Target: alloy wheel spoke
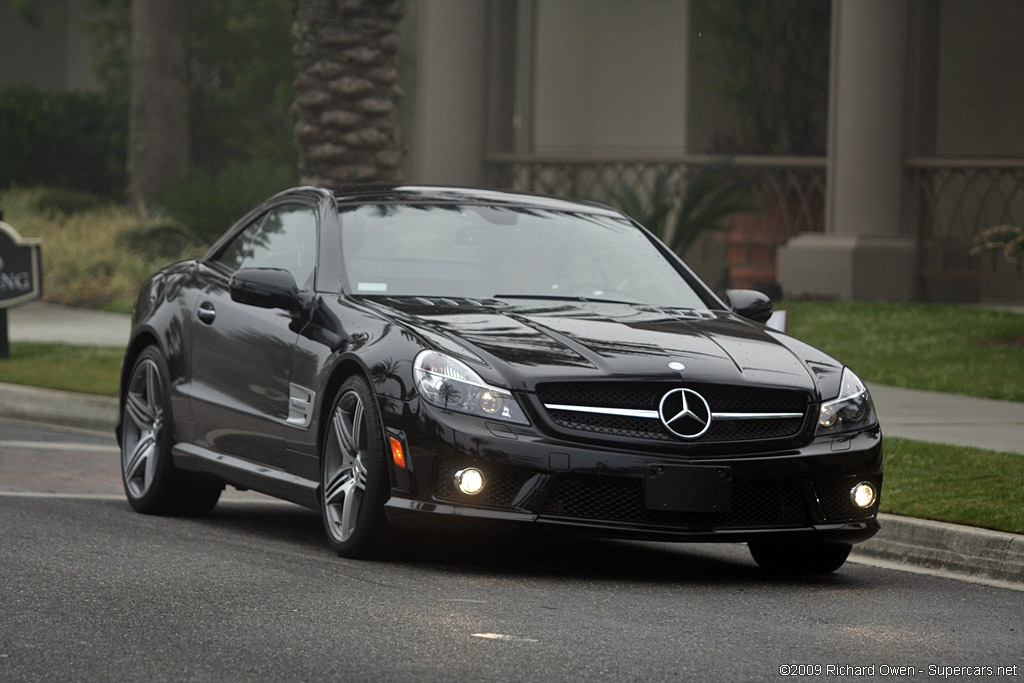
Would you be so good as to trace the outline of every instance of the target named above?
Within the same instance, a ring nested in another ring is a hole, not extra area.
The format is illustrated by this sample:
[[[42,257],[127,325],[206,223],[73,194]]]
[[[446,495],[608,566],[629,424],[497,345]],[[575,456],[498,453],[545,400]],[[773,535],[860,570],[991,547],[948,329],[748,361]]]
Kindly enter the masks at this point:
[[[363,405],[361,400],[357,400],[356,404],[353,410],[351,420],[352,427],[351,430],[351,438],[353,446],[353,454],[358,453],[363,420]]]
[[[351,453],[356,450],[356,445],[352,438],[351,432],[345,422],[345,415],[340,407],[335,413],[333,420],[334,433],[339,447],[341,451],[343,460],[348,456],[351,457]]]
[[[155,446],[155,440],[152,432],[143,432],[138,442],[133,449],[125,467],[125,474],[126,480],[131,481],[137,478],[140,467],[147,465],[147,461],[152,460],[152,452]],[[144,477],[144,481],[148,480],[148,477]]]
[[[149,362],[145,365],[146,377],[146,404],[150,414],[156,416],[156,406],[159,389],[159,381],[155,364]]]
[[[353,487],[362,491],[366,489],[367,469],[363,461],[363,459],[360,455],[355,461],[353,470],[354,474],[353,479]]]
[[[367,485],[367,469],[365,463],[362,443],[365,419],[364,404],[356,392],[350,392],[341,398],[332,418],[332,429],[338,450],[329,449],[325,454],[325,483],[323,491],[323,500],[332,535],[340,542],[347,542],[357,530],[359,512]]]
[[[347,492],[343,503],[340,523],[343,537],[347,539],[355,530],[357,524],[359,511],[361,504],[363,492],[363,488],[356,485],[356,480],[352,479],[352,484]]]
[[[326,505],[336,505],[338,498],[342,496],[346,497],[353,484],[353,470],[346,468],[338,472],[330,483],[324,488],[324,500]]]
[[[138,394],[129,393],[126,398],[126,410],[130,418],[140,430],[147,430],[152,428],[155,420],[149,406]]]

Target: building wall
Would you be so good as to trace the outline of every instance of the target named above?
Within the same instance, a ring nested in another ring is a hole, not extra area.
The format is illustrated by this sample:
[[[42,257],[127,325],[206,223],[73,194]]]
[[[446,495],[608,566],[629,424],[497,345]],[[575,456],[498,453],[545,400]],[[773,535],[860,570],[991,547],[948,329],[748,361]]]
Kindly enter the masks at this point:
[[[577,152],[641,154],[655,152],[661,154],[686,151],[688,58],[687,41],[689,1],[669,0],[538,0],[536,7],[533,107],[533,151],[541,153]]]
[[[1024,3],[1019,0],[945,0],[941,3],[937,99],[937,128],[936,151],[938,156],[969,157],[1024,157],[1024,88],[1020,79],[1024,70]]]

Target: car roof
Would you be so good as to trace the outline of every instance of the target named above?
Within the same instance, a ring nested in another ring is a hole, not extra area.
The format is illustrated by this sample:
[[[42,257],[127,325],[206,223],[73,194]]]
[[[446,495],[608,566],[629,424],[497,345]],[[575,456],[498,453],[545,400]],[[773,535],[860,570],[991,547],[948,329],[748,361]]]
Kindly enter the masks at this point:
[[[335,200],[340,203],[373,203],[386,202],[409,203],[442,203],[504,205],[601,214],[612,216],[622,216],[618,211],[595,202],[580,202],[538,195],[505,191],[457,187],[401,185],[403,186],[382,186],[360,187],[334,192]]]

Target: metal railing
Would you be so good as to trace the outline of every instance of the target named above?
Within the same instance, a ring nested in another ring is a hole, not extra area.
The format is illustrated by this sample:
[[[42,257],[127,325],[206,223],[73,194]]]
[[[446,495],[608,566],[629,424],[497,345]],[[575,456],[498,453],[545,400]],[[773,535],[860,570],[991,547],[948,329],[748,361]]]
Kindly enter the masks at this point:
[[[990,227],[1006,224],[1024,225],[1024,159],[956,159],[910,158],[904,163],[910,177],[911,199],[910,206],[910,224],[916,228],[916,235],[921,238],[948,244],[958,251],[964,246],[970,247],[979,232]]]
[[[917,241],[919,294],[921,298],[961,298],[971,300],[1001,297],[996,289],[1022,290],[1022,268],[1009,263],[999,252],[971,257],[970,251],[979,233],[990,227],[1007,224],[1024,225],[1024,159],[983,159],[909,158],[905,162],[908,180],[907,222]]]
[[[798,232],[820,232],[824,229],[825,157],[725,156],[694,154],[660,157],[626,157],[519,154],[495,154],[488,158],[491,185],[497,187],[575,199],[591,200],[616,205],[615,197],[625,187],[631,187],[641,198],[650,198],[659,175],[667,174],[670,194],[676,201],[685,194],[696,170],[718,164],[723,166],[722,173],[741,173],[749,188],[751,211],[732,216],[728,221],[728,264],[733,286],[750,286],[774,281],[775,250]]]
[[[658,174],[667,173],[671,195],[676,199],[682,197],[695,170],[728,161],[730,172],[742,172],[749,180],[753,211],[731,217],[727,251],[720,257],[724,267],[727,260],[734,284],[751,284],[755,279],[772,280],[776,247],[800,232],[823,232],[826,179],[826,159],[822,157],[725,156],[690,154],[671,156],[620,157],[575,155],[495,154],[487,159],[492,186],[575,199],[587,199],[612,204],[623,187],[630,186],[642,197],[650,197]],[[905,161],[907,181],[904,224],[918,242],[918,272],[922,297],[990,298],[986,291],[1012,280],[1015,290],[1024,280],[1021,267],[1009,263],[998,253],[973,257],[969,253],[979,232],[1000,224],[1024,225],[1024,159],[960,159],[910,158]]]

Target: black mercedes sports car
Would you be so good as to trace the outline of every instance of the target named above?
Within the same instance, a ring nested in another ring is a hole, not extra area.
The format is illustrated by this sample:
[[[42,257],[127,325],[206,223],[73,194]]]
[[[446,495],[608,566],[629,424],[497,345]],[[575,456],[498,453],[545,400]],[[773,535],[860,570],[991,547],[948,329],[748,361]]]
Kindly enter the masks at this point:
[[[305,187],[279,193],[241,219],[201,258],[164,267],[139,292],[123,368],[119,436],[126,498],[138,512],[201,515],[212,511],[225,484],[259,491],[320,510],[329,544],[342,556],[362,556],[382,547],[393,525],[473,519],[488,523],[511,522],[654,540],[746,542],[759,565],[772,570],[828,572],[843,564],[852,544],[875,534],[882,461],[881,435],[868,392],[856,375],[830,356],[762,324],[772,312],[771,301],[755,291],[729,290],[722,301],[678,258],[635,221],[608,207],[505,192],[397,186],[340,193]]]

